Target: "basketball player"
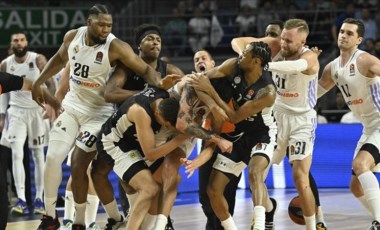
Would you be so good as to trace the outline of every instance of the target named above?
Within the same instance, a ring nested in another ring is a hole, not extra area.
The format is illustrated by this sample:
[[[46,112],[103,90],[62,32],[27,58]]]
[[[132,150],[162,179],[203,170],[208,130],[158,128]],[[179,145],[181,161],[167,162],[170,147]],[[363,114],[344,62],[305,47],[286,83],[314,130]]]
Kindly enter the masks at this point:
[[[89,187],[87,197],[87,202],[85,218],[86,225],[88,230],[100,229],[96,223],[96,219],[99,203],[99,199],[93,187],[91,177],[89,177]],[[72,226],[75,213],[74,200],[71,185],[72,180],[70,176],[66,184],[64,208],[63,227],[62,225],[61,230],[70,230]],[[58,73],[59,77],[58,78],[57,89],[55,95],[58,101],[62,102],[69,89],[70,66],[68,62],[65,67]],[[71,164],[71,150],[67,158],[67,165],[70,166]],[[90,175],[90,166],[88,170],[88,175]]]
[[[0,72],[0,94],[5,93],[12,91],[19,90],[31,90],[32,82],[22,77],[4,72]],[[7,185],[5,171],[5,166],[6,162],[3,162],[3,158],[0,157],[0,229],[6,229],[8,213],[8,204],[7,189]],[[4,126],[3,119],[1,119],[0,123],[1,131]],[[4,116],[5,119],[5,113]]]
[[[379,129],[380,127],[380,109],[379,105],[380,99],[379,93],[380,79],[380,62],[378,58],[364,51],[357,49],[363,39],[365,32],[365,28],[361,20],[350,18],[344,20],[339,32],[337,44],[340,50],[339,57],[327,64],[323,71],[322,76],[318,83],[318,98],[336,85],[340,89],[349,108],[360,121],[364,127],[362,135],[357,144],[354,155],[352,164],[353,174],[351,181],[350,188],[355,197],[357,198],[370,214],[373,220],[369,230],[380,230],[380,198],[379,183],[375,175],[371,172],[379,172],[380,154],[379,155],[380,143]]]
[[[169,221],[168,216],[174,203],[177,192],[177,187],[180,181],[178,171],[180,164],[179,158],[188,156],[191,152],[195,142],[187,141],[171,153],[166,155],[163,161],[163,165],[160,167],[156,164],[150,168],[155,175],[159,175],[160,179],[158,179],[163,185],[163,192],[161,206],[158,213],[148,213],[144,222],[144,228],[148,228],[151,224],[158,228],[164,228],[168,221],[167,229],[173,228]],[[143,24],[137,28],[135,35],[135,41],[138,46],[140,57],[162,74],[184,74],[178,68],[171,64],[167,64],[158,58],[161,47],[161,33],[157,26],[149,24]],[[135,74],[118,67],[112,77],[106,89],[105,97],[111,101],[119,103],[138,90],[142,90],[145,86],[145,81]],[[115,200],[108,194],[102,192],[100,199],[104,202],[106,210],[110,217],[107,225],[116,224],[120,223],[120,214],[118,214]],[[100,159],[93,162],[94,167],[93,172],[95,186],[101,188],[104,192],[104,186],[107,185],[107,176],[110,169],[103,166],[104,164],[99,163]],[[183,84],[178,82],[175,88],[181,95]],[[130,195],[132,200],[134,195]],[[98,168],[97,165],[103,165]],[[158,167],[157,171],[153,170]],[[224,143],[222,139],[220,142]]]
[[[218,95],[208,81],[206,77],[202,76],[198,78],[193,79],[193,86],[198,90],[208,92],[227,113],[230,119],[236,126],[235,130],[227,134],[222,134],[222,137],[233,140],[233,149],[231,155],[217,149],[218,155],[212,170],[207,191],[214,211],[220,220],[224,229],[231,230],[238,229],[228,210],[228,206],[223,194],[226,186],[233,177],[237,177],[243,170],[248,165],[250,172],[249,176],[250,186],[254,195],[252,198],[255,205],[255,213],[262,213],[262,221],[256,221],[256,228],[260,229],[264,229],[265,218],[264,215],[265,209],[263,206],[267,199],[267,191],[264,182],[264,174],[265,170],[268,166],[273,153],[277,129],[272,112],[272,106],[275,100],[275,87],[269,74],[263,70],[271,58],[271,51],[267,44],[262,42],[251,42],[238,58],[233,58],[226,61],[221,65],[205,73],[207,76],[218,77],[229,76],[225,79],[230,82],[234,107],[237,111],[230,108]]]
[[[159,57],[161,50],[161,41],[162,41],[160,28],[156,25],[152,24],[142,24],[135,29],[135,42],[139,51],[138,56],[158,72],[160,76],[164,76],[172,74],[183,76],[183,72],[176,66],[165,62],[159,59]],[[122,65],[118,65],[107,84],[105,91],[105,97],[106,101],[114,103],[118,106],[122,104],[125,100],[146,88],[147,83],[142,77]],[[112,165],[105,164],[99,160],[95,160],[93,163],[93,169],[92,171],[95,184],[95,189],[99,189],[99,196],[109,217],[107,227],[122,225],[123,217],[119,214],[117,204],[113,194],[103,192],[104,190],[113,191],[108,180],[108,175],[112,169]],[[127,213],[129,208],[128,200],[121,200],[127,204],[123,209],[124,213]],[[165,171],[170,174],[172,168],[168,166]],[[121,192],[120,197],[124,197],[125,192]]]
[[[278,164],[282,161],[286,154],[286,150],[289,145],[289,162],[293,164],[292,171],[295,184],[301,200],[302,208],[306,224],[306,229],[316,229],[315,209],[315,200],[312,192],[310,188],[309,174],[312,158],[316,124],[316,113],[314,107],[317,101],[316,92],[319,66],[318,59],[318,55],[305,47],[306,40],[309,32],[308,25],[304,20],[298,19],[291,19],[285,22],[284,28],[281,34],[281,50],[279,55],[269,65],[268,70],[272,72],[275,83],[277,87],[277,97],[274,109],[276,119],[278,127],[278,135],[277,148],[273,158],[273,162]]]
[[[244,37],[234,38],[231,42],[232,47],[234,51],[240,54],[243,49],[244,49],[245,45],[252,41],[262,41],[266,43],[270,46],[272,53],[272,59],[276,57],[279,53],[281,49],[281,33],[283,29],[284,23],[281,21],[272,21],[267,27],[265,33],[265,37],[261,38],[248,37]],[[316,209],[316,214],[317,230],[327,230],[326,224],[320,202],[318,189],[314,178],[310,171],[309,174],[310,186],[314,195],[317,208]],[[274,198],[270,198],[271,202],[268,202],[266,209],[267,210],[265,214],[266,218],[266,230],[271,230],[274,228],[274,224],[273,220],[275,211],[271,206],[277,206],[277,202]],[[321,51],[317,47],[313,47],[311,51],[315,52],[319,55]]]
[[[222,230],[223,228],[221,225],[220,221],[212,209],[206,190],[207,186],[210,176],[213,164],[216,158],[217,154],[213,154],[210,160],[209,160],[204,164],[199,167],[199,200],[202,206],[202,209],[207,218],[205,230]],[[215,67],[215,62],[212,56],[208,51],[204,50],[200,50],[194,54],[193,58],[194,68],[197,73],[201,73],[209,70]],[[226,187],[224,193],[224,197],[226,198],[231,216],[233,216],[235,203],[236,192],[240,177],[232,178],[230,183]],[[228,93],[226,93],[226,88],[224,79],[210,79],[213,86],[218,93],[224,100],[228,100]],[[193,165],[196,164],[196,159],[193,163]],[[226,131],[224,128],[220,131]],[[202,144],[205,145],[206,143]]]
[[[169,97],[169,93],[163,90],[156,88],[147,88],[147,89],[126,100],[120,107],[107,121],[102,127],[97,146],[99,152],[98,159],[106,159],[109,163],[114,165],[114,170],[119,177],[132,189],[136,191],[138,195],[130,211],[126,229],[131,230],[138,230],[152,202],[153,197],[157,194],[159,187],[154,180],[151,172],[144,161],[146,159],[153,162],[179,146],[179,144],[187,138],[185,135],[179,135],[162,145],[156,146],[155,139],[155,133],[159,132],[162,126],[168,128],[175,129],[175,125],[177,117],[179,106],[178,100]]]
[[[9,123],[8,125],[7,134],[2,136],[10,143],[12,151],[12,168],[18,200],[18,201],[11,211],[20,214],[29,214],[30,211],[26,203],[25,190],[25,171],[23,163],[24,149],[25,140],[28,136],[28,143],[31,149],[35,167],[36,196],[34,202],[34,214],[45,214],[44,205],[42,201],[43,189],[44,147],[47,138],[45,124],[43,118],[43,109],[36,103],[32,100],[32,96],[30,92],[22,91],[13,91],[8,94],[2,95],[2,111],[5,111],[9,103],[10,107],[7,111]],[[40,72],[44,67],[46,63],[46,59],[44,55],[28,51],[28,41],[25,33],[18,32],[11,35],[11,48],[14,53],[1,62],[1,71],[6,72],[24,77],[29,81],[33,81],[38,78]],[[49,84],[52,92],[55,92],[54,84]],[[2,120],[5,117],[1,116]]]
[[[47,213],[42,219],[39,229],[57,229],[60,225],[55,210],[56,198],[59,185],[62,179],[62,172],[61,165],[75,141],[75,148],[72,155],[71,164],[72,185],[76,211],[73,229],[85,229],[85,212],[88,187],[87,167],[96,154],[96,139],[101,125],[113,112],[112,104],[105,102],[104,97],[104,90],[108,76],[112,72],[118,60],[132,70],[145,78],[147,83],[168,89],[178,77],[172,77],[164,81],[159,81],[157,73],[137,56],[128,44],[118,39],[111,33],[112,25],[112,15],[105,5],[97,4],[90,8],[86,26],[67,32],[63,42],[57,53],[50,59],[40,76],[34,83],[32,87],[33,98],[37,103],[42,103],[44,99],[39,87],[43,82],[52,77],[63,68],[68,60],[70,64],[70,89],[63,102],[64,111],[57,119],[52,130],[49,145],[54,147],[48,149],[45,171],[45,208]]]

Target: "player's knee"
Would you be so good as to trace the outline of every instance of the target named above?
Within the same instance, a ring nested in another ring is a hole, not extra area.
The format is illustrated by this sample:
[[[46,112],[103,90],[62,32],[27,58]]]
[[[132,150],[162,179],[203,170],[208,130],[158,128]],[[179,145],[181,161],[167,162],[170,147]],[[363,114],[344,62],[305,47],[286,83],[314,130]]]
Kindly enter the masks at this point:
[[[153,182],[154,183],[144,183],[144,185],[142,185],[139,192],[141,196],[142,196],[146,199],[151,199],[155,196],[156,196],[160,189],[157,183]]]
[[[263,171],[254,167],[252,168],[250,168],[249,171],[248,175],[249,179],[251,185],[255,185],[260,182],[263,182]]]
[[[308,178],[306,176],[302,176],[300,177],[296,177],[294,178],[294,182],[298,192],[300,193],[304,193],[306,190],[310,188],[310,186]]]
[[[353,171],[355,174],[355,175],[359,175],[363,173],[364,172],[369,171],[370,167],[367,163],[360,158],[355,158],[352,163],[352,167]]]
[[[222,194],[220,192],[221,189],[216,188],[216,186],[212,184],[209,184],[207,187],[207,194],[210,199],[210,200],[212,199],[214,199]]]

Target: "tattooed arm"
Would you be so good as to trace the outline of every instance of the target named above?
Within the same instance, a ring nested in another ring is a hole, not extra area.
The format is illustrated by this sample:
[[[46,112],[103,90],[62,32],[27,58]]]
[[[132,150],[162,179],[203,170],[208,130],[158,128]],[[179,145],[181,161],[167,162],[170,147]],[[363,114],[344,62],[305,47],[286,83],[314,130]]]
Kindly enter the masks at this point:
[[[179,131],[188,135],[208,141],[212,142],[218,145],[220,149],[224,152],[230,152],[232,149],[232,143],[209,131],[201,127],[202,118],[202,114],[199,114],[198,107],[199,99],[194,89],[187,84],[185,84],[182,91],[181,95],[180,104],[180,108],[177,119],[176,127]]]
[[[210,92],[212,96],[215,100],[218,105],[225,111],[229,117],[231,122],[235,124],[245,119],[250,116],[258,113],[264,109],[265,107],[269,107],[273,105],[275,100],[276,95],[276,91],[274,85],[267,85],[266,87],[259,90],[254,99],[246,102],[236,110],[236,111],[228,106],[219,96],[215,91]]]

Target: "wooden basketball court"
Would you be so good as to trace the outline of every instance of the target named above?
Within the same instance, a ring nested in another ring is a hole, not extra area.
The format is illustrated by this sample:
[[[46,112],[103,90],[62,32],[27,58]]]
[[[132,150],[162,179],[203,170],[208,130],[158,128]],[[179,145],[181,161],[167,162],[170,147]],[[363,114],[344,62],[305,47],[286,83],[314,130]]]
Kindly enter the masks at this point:
[[[370,217],[353,196],[348,189],[320,189],[320,197],[327,224],[329,230],[358,230],[367,229],[372,221]],[[206,220],[199,203],[191,203],[193,204],[175,205],[171,215],[174,222],[174,226],[176,230],[199,230],[204,229]],[[279,208],[275,217],[275,230],[303,230],[305,227],[293,223],[289,218],[287,212],[288,203],[296,194],[296,190],[284,189],[270,190],[270,195],[278,201]],[[249,191],[245,190],[238,190],[234,219],[238,226],[238,229],[249,230],[253,210],[251,201],[249,197]],[[24,230],[36,229],[39,224],[40,220],[30,220],[28,221],[20,221],[8,223],[7,230]],[[106,215],[103,213],[98,214],[97,222],[99,226],[104,227],[106,222]],[[185,194],[179,194],[177,198],[177,203],[191,195],[196,201],[197,193],[187,193]]]

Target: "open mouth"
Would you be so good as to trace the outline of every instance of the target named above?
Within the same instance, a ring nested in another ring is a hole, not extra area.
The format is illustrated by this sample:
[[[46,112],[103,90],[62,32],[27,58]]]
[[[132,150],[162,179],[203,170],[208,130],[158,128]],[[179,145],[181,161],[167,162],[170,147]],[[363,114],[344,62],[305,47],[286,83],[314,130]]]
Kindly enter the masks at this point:
[[[203,64],[199,65],[200,72],[201,70],[202,72],[206,70],[206,68],[204,64]]]

